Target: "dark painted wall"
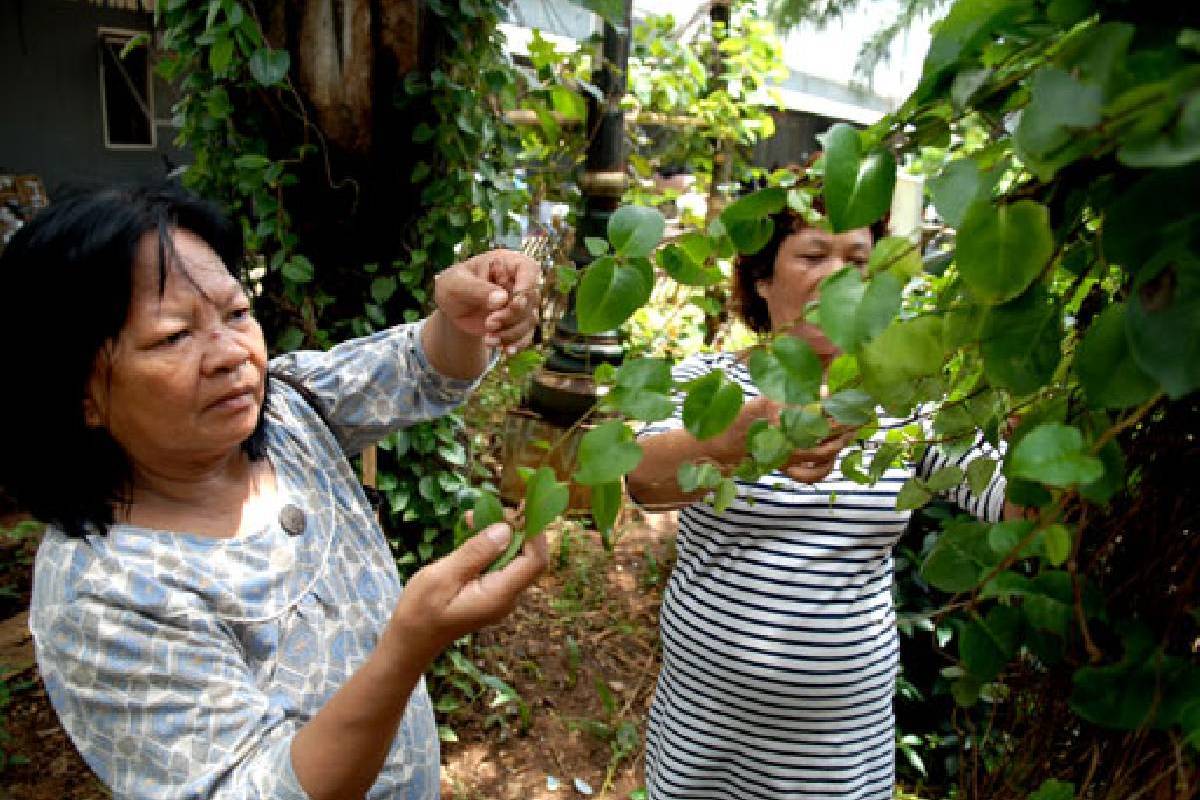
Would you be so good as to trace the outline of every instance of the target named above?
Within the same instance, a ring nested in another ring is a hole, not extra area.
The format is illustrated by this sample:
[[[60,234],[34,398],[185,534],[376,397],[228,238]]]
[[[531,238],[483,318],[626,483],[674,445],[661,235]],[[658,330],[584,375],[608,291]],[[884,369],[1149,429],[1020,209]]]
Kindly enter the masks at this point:
[[[769,169],[806,164],[812,155],[821,149],[816,136],[834,125],[835,120],[805,112],[772,110],[776,128],[775,134],[769,139],[759,142],[755,147],[752,161],[755,165]]]
[[[130,151],[105,148],[99,74],[98,27],[138,30],[151,29],[151,15],[97,8],[79,0],[0,0],[0,173],[40,174],[52,201],[63,184],[160,178],[165,175],[162,153],[178,164],[186,158],[171,143],[176,131],[169,126],[158,125],[156,148]],[[156,92],[154,116],[162,121],[171,117],[169,92],[160,85]]]

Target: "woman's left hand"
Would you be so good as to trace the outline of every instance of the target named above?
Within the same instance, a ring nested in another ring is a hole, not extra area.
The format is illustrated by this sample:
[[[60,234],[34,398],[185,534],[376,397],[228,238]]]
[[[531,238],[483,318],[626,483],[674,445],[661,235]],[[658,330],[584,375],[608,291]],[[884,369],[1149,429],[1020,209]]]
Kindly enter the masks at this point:
[[[434,290],[435,304],[456,328],[467,334],[481,337],[487,346],[502,347],[511,354],[530,343],[536,325],[540,303],[541,268],[533,258],[512,251],[493,250],[452,266],[437,275]]]

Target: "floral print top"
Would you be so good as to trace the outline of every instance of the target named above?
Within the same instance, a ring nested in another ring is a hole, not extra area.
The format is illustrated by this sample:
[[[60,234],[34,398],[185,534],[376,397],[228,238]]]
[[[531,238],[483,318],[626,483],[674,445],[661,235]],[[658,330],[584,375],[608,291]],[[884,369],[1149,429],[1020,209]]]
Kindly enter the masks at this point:
[[[445,378],[431,367],[420,344],[421,322],[346,342],[327,352],[295,352],[272,360],[271,368],[308,388],[329,425],[295,389],[280,380],[271,381],[265,414],[268,456],[275,471],[280,507],[297,506],[284,517],[287,529],[276,519],[250,534],[226,540],[115,523],[108,534],[73,539],[50,527],[37,554],[30,620],[40,671],[57,714],[85,759],[118,798],[194,798],[307,800],[290,763],[291,738],[369,656],[401,593],[402,584],[386,540],[347,458],[393,431],[446,413],[462,401],[475,382]],[[424,800],[439,797],[439,743],[429,698],[423,682],[414,691],[382,772],[367,797]]]

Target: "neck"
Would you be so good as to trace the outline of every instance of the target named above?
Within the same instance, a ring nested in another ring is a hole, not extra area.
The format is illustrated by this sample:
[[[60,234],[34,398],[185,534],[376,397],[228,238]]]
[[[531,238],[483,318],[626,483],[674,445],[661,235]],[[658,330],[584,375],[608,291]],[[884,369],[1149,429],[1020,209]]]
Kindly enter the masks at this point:
[[[214,494],[220,494],[236,487],[246,487],[253,474],[253,465],[239,446],[230,451],[207,459],[150,463],[135,461],[132,478],[132,502],[134,506],[145,505],[201,506],[212,501]]]

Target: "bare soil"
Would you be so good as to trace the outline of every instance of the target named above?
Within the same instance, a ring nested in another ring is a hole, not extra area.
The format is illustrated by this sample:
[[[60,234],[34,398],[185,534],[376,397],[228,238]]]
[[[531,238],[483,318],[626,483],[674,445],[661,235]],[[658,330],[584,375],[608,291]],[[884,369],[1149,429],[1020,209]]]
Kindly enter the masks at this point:
[[[624,798],[641,786],[641,746],[645,719],[659,663],[657,620],[661,591],[673,562],[674,518],[658,514],[626,522],[611,553],[600,547],[598,535],[571,524],[551,535],[552,550],[561,557],[523,597],[517,609],[503,623],[476,635],[467,655],[479,674],[496,676],[518,693],[520,701],[498,702],[495,690],[458,678],[469,694],[452,687],[450,680],[460,672],[447,664],[430,680],[437,700],[460,707],[438,715],[458,740],[443,744],[442,794],[448,800],[562,800],[581,797]],[[0,800],[100,800],[112,796],[91,772],[59,725],[37,676],[27,626],[29,541],[1,545],[0,562],[10,570],[0,575],[0,588],[11,587],[0,605],[0,754],[8,755],[8,766],[0,766]],[[637,739],[614,748],[614,733],[626,721]],[[520,702],[528,708],[528,727],[521,723]],[[5,707],[4,685],[12,693]]]

